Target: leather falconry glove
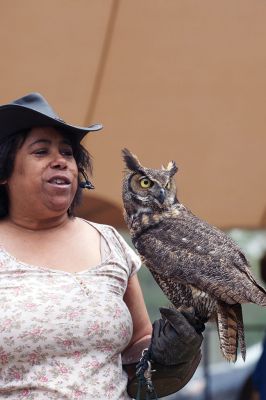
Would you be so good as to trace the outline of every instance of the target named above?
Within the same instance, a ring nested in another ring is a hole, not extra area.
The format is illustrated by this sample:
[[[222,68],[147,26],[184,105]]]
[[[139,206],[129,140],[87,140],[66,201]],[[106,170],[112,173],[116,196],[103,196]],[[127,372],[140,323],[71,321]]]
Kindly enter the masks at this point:
[[[178,311],[170,308],[161,307],[160,311],[162,318],[153,322],[153,332],[150,345],[148,351],[148,356],[151,361],[152,373],[152,381],[156,394],[149,397],[150,399],[163,397],[179,391],[191,378],[196,370],[201,359],[201,351],[200,349],[203,338],[202,333],[205,328],[204,324],[198,321],[194,314],[194,310],[191,308]],[[139,382],[135,375],[133,378],[129,379],[128,392],[131,397],[135,398],[138,391],[138,399],[146,399],[147,394],[145,386],[139,392]]]
[[[194,317],[193,310],[188,309],[180,312],[170,308],[161,307],[160,312],[163,319],[156,320],[153,324],[153,332],[150,349],[151,353],[151,360],[166,366],[190,363],[199,352],[203,337],[201,333],[204,329],[204,324],[199,324]]]

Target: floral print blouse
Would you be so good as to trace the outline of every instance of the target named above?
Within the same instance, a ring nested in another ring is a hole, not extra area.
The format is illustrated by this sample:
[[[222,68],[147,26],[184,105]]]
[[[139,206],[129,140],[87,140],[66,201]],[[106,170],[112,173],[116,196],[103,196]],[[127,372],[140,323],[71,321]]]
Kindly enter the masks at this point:
[[[122,370],[121,353],[130,341],[132,334],[132,320],[128,309],[123,299],[129,277],[140,268],[140,260],[115,229],[109,226],[90,223],[101,233],[102,251],[102,262],[98,265],[77,273],[71,273],[60,270],[31,265],[21,262],[8,253],[1,246],[0,254],[0,398],[14,400],[22,399],[39,400],[80,400],[103,399],[122,400],[129,399],[126,389],[127,381],[126,373]]]

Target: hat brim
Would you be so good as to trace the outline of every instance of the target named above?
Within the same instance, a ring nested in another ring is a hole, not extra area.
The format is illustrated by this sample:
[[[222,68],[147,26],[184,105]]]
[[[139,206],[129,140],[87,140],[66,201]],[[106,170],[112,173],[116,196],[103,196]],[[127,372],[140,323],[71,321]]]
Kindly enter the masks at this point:
[[[0,139],[1,141],[9,136],[13,135],[18,132],[24,130],[30,129],[34,127],[42,126],[49,127],[54,127],[64,131],[69,134],[77,135],[80,141],[88,132],[96,132],[102,129],[104,127],[100,124],[94,124],[87,127],[83,127],[72,125],[66,123],[60,119],[54,118],[42,113],[24,106],[13,104],[8,104],[0,107]]]

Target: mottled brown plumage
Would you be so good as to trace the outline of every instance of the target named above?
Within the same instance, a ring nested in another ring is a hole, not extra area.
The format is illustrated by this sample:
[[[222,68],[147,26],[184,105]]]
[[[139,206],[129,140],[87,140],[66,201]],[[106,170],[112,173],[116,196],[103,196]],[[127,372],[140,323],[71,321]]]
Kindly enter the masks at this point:
[[[146,265],[163,291],[176,308],[193,307],[195,311],[195,315],[199,322],[205,322],[209,320],[215,320],[217,324],[221,350],[227,360],[236,361],[238,344],[244,360],[246,349],[241,304],[250,303],[266,306],[266,292],[255,280],[251,273],[247,260],[239,247],[228,235],[200,219],[177,200],[176,189],[174,178],[177,168],[174,162],[170,162],[166,168],[156,170],[143,167],[135,155],[124,149],[123,156],[127,167],[123,183],[123,199],[125,211],[125,218],[131,234],[132,242]]]

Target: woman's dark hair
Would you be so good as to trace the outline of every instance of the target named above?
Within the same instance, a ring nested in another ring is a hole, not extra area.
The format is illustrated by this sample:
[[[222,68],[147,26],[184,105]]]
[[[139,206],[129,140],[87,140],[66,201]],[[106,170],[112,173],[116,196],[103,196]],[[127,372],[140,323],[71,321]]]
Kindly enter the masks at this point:
[[[21,148],[30,130],[27,130],[16,133],[15,135],[10,136],[1,143],[0,144],[0,219],[2,219],[8,215],[9,211],[9,201],[7,189],[4,183],[12,174],[17,150]],[[92,173],[92,161],[89,152],[81,145],[78,137],[69,134],[61,130],[59,132],[70,142],[78,169],[81,174]],[[68,213],[69,217],[73,217],[76,206],[80,203],[82,190],[79,185],[80,183],[80,175],[78,178],[78,188],[72,203],[69,208]]]

